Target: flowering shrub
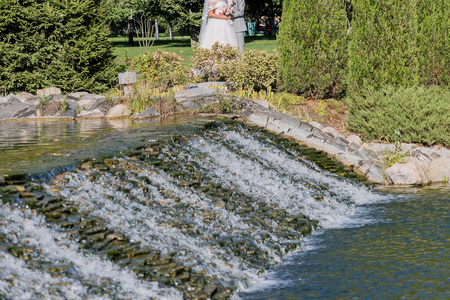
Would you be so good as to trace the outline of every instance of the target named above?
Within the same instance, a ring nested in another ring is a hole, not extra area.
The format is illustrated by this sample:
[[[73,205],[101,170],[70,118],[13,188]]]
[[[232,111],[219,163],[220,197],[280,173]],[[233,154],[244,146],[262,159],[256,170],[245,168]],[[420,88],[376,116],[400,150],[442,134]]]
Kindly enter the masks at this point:
[[[131,68],[141,76],[140,78],[149,84],[154,87],[169,87],[186,83],[188,78],[187,79],[188,68],[184,66],[182,57],[175,53],[158,50],[152,54],[148,52],[135,58],[134,59],[131,64]]]
[[[189,76],[197,81],[224,81],[233,82],[236,88],[240,88],[254,90],[265,90],[276,87],[278,58],[276,55],[261,51],[246,49],[244,55],[240,54],[236,48],[226,45],[215,44],[211,49],[195,48],[193,53],[192,66]]]
[[[240,59],[240,55],[237,49],[229,45],[222,45],[217,43],[213,45],[212,49],[208,49],[197,47],[193,48],[192,67],[188,76],[198,82],[205,81],[227,81],[230,74],[236,67]]]

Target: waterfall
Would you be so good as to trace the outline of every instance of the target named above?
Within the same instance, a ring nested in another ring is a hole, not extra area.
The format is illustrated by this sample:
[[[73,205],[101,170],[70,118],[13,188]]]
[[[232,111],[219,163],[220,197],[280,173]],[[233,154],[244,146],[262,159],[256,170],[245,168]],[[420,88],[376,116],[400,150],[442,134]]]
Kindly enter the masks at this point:
[[[75,168],[66,169],[60,174],[54,173],[51,182],[45,175],[45,183],[34,183],[25,191],[5,191],[0,210],[0,241],[18,248],[12,252],[4,247],[0,249],[0,294],[16,298],[45,298],[58,297],[74,299],[99,298],[175,299],[184,298],[230,297],[234,291],[262,281],[272,266],[281,262],[291,253],[302,251],[302,239],[319,228],[333,228],[365,223],[364,216],[358,216],[358,207],[380,200],[380,196],[361,184],[320,168],[297,150],[279,145],[267,133],[240,125],[219,125],[191,133],[173,135],[171,140],[149,139],[146,145],[131,155],[108,158],[93,158]]]

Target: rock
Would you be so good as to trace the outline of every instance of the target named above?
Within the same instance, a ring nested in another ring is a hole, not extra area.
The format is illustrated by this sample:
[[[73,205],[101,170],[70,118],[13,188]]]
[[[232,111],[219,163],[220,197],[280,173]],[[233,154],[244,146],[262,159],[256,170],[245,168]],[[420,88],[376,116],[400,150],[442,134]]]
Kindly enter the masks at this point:
[[[248,117],[248,121],[258,126],[260,126],[266,128],[269,118],[266,114],[259,112],[255,112]]]
[[[408,153],[417,148],[418,146],[416,144],[408,143],[401,143],[400,146],[401,152],[404,153]]]
[[[430,181],[425,171],[421,165],[416,158],[410,158],[404,163],[399,163],[395,164],[389,168],[385,172],[392,183],[398,185],[411,185],[428,184]]]
[[[130,111],[127,106],[126,106],[122,104],[119,104],[113,107],[107,112],[106,117],[109,118],[119,117],[128,116],[130,115]]]
[[[66,106],[66,111],[67,112],[63,113],[63,116],[71,117],[75,117],[77,112],[78,104],[76,101],[72,100],[68,100],[65,102]]]
[[[373,160],[378,160],[380,157],[377,153],[371,150],[362,148],[364,149],[362,149],[359,150],[359,153],[365,157],[369,158]]]
[[[325,127],[321,124],[317,122],[313,121],[314,122],[310,122],[309,124],[321,130],[325,129],[323,128]]]
[[[104,113],[99,109],[95,109],[91,111],[86,110],[82,110],[78,115],[77,113],[77,117],[84,118],[96,118],[103,117],[104,115]]]
[[[427,163],[431,162],[432,160],[440,158],[442,156],[439,150],[423,147],[418,147],[411,152],[412,156],[416,157],[419,161]]]
[[[428,165],[427,172],[428,177],[431,182],[441,182],[450,180],[450,158],[444,157],[442,157],[435,160],[434,160]]]
[[[371,144],[366,144],[368,149],[375,152],[376,154],[380,156],[384,155],[385,151],[387,150],[391,152],[391,153],[395,151],[396,147],[396,145],[395,144],[391,144],[373,143],[369,143]]]
[[[149,107],[142,112],[134,115],[134,118],[141,119],[151,117],[158,116],[161,114],[153,107]]]
[[[23,92],[15,96],[18,99],[23,103],[25,103],[33,105],[38,105],[39,103],[39,98],[36,96],[30,93],[26,92]]]
[[[6,97],[0,97],[0,106],[7,103]]]
[[[62,97],[62,93],[60,89],[56,87],[49,87],[51,88],[41,89],[37,90],[37,97],[40,99],[51,98],[50,101],[56,101],[61,99]]]
[[[195,86],[202,88],[206,88],[223,89],[228,89],[228,87],[232,84],[225,82],[202,82],[204,83],[199,83]]]
[[[326,127],[321,130],[325,133],[328,133],[334,136],[334,138],[340,138],[345,139],[345,137],[340,133],[333,128],[331,127]]]
[[[80,107],[84,107],[83,109],[92,111],[93,110],[98,109],[104,113],[107,111],[107,106],[106,97],[101,95],[92,94],[88,94],[83,96],[82,96],[80,100],[79,99],[78,104]]]
[[[381,168],[376,164],[372,164],[368,170],[366,174],[368,180],[372,182],[381,184],[385,182],[385,179]]]
[[[346,137],[347,141],[351,144],[355,144],[360,146],[358,147],[359,149],[362,145],[362,141],[360,137],[356,135],[350,135]]]
[[[67,95],[68,99],[72,100],[77,101],[81,100],[82,97],[87,95],[90,93],[86,92],[73,92],[75,93],[70,93]]]
[[[30,116],[35,114],[36,110],[36,106],[24,103],[12,96],[8,96],[7,98],[7,102],[0,109],[0,120],[4,120],[14,118],[22,118]]]
[[[91,106],[92,107],[96,100],[94,99],[83,99],[85,100],[81,100],[77,101],[77,103],[82,110],[90,110]]]
[[[439,150],[439,153],[441,153],[443,157],[447,157],[450,158],[450,149],[443,147],[442,146]]]
[[[56,116],[60,114],[60,111],[59,111],[61,103],[60,101],[56,101],[49,103],[50,104],[44,106],[42,110],[42,114],[45,116]]]
[[[5,177],[1,175],[0,176],[0,185],[4,185],[6,182]]]
[[[260,99],[261,100],[256,100],[255,103],[267,109],[271,108],[270,107],[270,105],[268,101]]]

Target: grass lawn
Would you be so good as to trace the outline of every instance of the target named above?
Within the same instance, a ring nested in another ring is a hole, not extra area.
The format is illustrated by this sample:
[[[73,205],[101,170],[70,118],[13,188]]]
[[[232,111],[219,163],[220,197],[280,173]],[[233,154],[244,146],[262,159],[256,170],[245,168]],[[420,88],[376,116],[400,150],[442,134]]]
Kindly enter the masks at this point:
[[[174,52],[182,56],[185,61],[189,63],[192,56],[192,50],[189,37],[182,37],[176,35],[174,40],[170,40],[165,34],[160,34],[160,40],[154,42],[153,47],[140,47],[136,36],[134,39],[134,47],[128,47],[128,37],[110,37],[109,39],[115,48],[114,55],[117,55],[116,61],[120,63],[124,61],[126,51],[128,51],[128,56],[133,57],[143,53],[149,52],[152,53],[159,49],[169,52]],[[264,50],[270,53],[274,53],[277,45],[276,37],[259,36],[245,37],[245,47],[257,50]]]

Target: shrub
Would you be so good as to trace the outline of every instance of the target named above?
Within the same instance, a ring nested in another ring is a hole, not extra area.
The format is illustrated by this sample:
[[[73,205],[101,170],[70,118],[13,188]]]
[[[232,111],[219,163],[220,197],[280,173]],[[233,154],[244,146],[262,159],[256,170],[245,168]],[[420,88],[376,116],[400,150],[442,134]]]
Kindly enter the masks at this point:
[[[436,87],[427,88],[423,87],[399,88],[390,86],[386,88],[377,90],[374,87],[364,88],[360,94],[353,94],[348,98],[349,117],[348,121],[349,129],[357,131],[367,139],[372,140],[385,140],[390,142],[397,141],[419,143],[430,145],[437,144],[442,144],[446,146],[450,146],[450,108],[449,104],[450,94],[450,90]]]
[[[175,53],[158,50],[152,54],[148,53],[136,57],[130,62],[131,68],[139,74],[141,80],[145,81],[150,87],[166,88],[186,83],[188,79],[187,75],[188,69],[184,66],[182,57]]]
[[[217,43],[210,49],[201,48],[197,46],[193,49],[192,66],[189,75],[189,77],[197,81],[228,81],[230,74],[238,65],[241,60],[240,55],[237,49],[228,45],[221,45]]]
[[[89,0],[47,1],[42,0],[30,1],[4,0],[0,2],[0,93],[27,91],[34,92],[38,89],[52,86],[58,86],[65,92],[84,90],[92,92],[103,92],[116,83],[117,79],[117,71],[114,61],[112,45],[107,41],[108,27],[104,21],[105,13],[99,1]]]
[[[224,81],[233,82],[235,89],[249,89],[258,91],[276,87],[277,77],[277,56],[263,51],[246,49],[243,56],[234,48],[228,45],[215,44],[211,49],[195,48],[193,56],[192,67],[189,77],[194,78],[198,81]]]
[[[357,93],[362,87],[371,86],[377,89],[382,88],[388,85],[395,86],[414,86],[417,82],[416,34],[417,30],[417,22],[415,6],[416,0],[400,0],[386,1],[358,0],[353,2],[352,36],[349,48],[349,69],[348,82],[350,93]]]
[[[281,24],[278,42],[278,52],[280,56],[279,65],[279,76],[283,90],[300,94],[306,97],[318,98],[342,96],[346,88],[347,52],[347,15],[344,1],[336,0],[319,1],[311,0],[285,0],[283,10],[283,20]]]
[[[421,84],[428,85],[437,85],[446,86],[450,85],[450,20],[448,17],[450,10],[450,0],[445,0],[437,1],[419,0],[417,2],[418,23],[417,46],[418,70],[418,74]]]

